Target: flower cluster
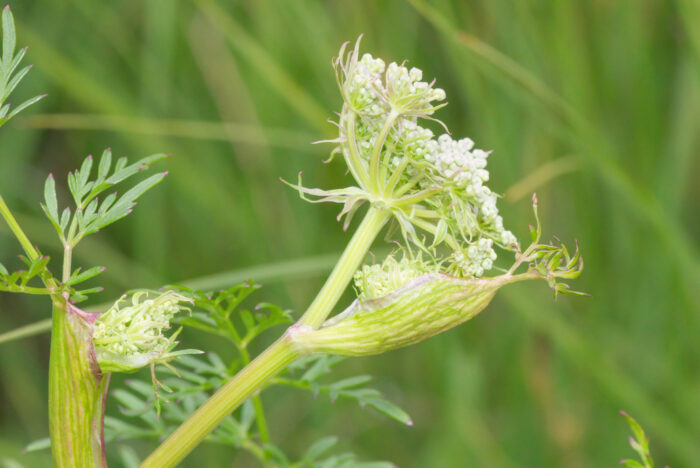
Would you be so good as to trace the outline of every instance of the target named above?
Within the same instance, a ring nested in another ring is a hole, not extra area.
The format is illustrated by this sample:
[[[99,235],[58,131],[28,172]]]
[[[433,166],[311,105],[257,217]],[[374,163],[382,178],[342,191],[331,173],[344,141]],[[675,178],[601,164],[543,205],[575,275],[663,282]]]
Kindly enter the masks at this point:
[[[359,299],[368,300],[375,299],[383,296],[390,292],[395,290],[404,285],[411,280],[430,272],[436,270],[436,268],[431,268],[419,259],[411,259],[405,256],[401,260],[397,261],[391,254],[381,264],[365,265],[355,273],[354,280]]]
[[[466,252],[459,250],[453,253],[453,261],[466,276],[480,277],[487,271],[493,267],[493,262],[497,259],[497,255],[493,248],[493,240],[486,238],[481,238],[467,248]]]
[[[455,141],[449,135],[443,134],[436,140],[431,140],[428,144],[428,153],[425,158],[431,163],[430,171],[430,177],[443,187],[449,189],[452,184],[454,189],[462,198],[470,200],[470,209],[477,219],[476,225],[481,227],[482,231],[502,246],[511,249],[518,246],[517,240],[511,231],[505,229],[502,218],[499,214],[497,206],[497,195],[484,184],[489,181],[489,173],[486,168],[489,152],[474,147],[474,142],[468,138]],[[492,268],[484,266],[485,271]]]
[[[448,182],[453,183],[459,187],[466,189],[467,195],[474,196],[482,185],[489,180],[489,174],[486,169],[488,152],[478,149],[474,149],[474,143],[469,137],[456,141],[446,134],[442,134],[437,140],[431,140],[428,144],[426,159],[434,165],[431,172],[434,176]]]
[[[347,102],[351,104],[356,111],[367,115],[380,115],[386,112],[388,109],[387,103],[382,99],[382,75],[385,70],[385,64],[383,60],[379,59],[374,59],[370,54],[365,54],[361,59],[355,63],[352,71],[351,78],[347,80],[345,87],[345,94]]]
[[[443,89],[433,87],[433,83],[422,81],[422,71],[416,68],[408,68],[393,62],[386,66],[384,61],[369,54],[365,54],[359,59],[359,40],[354,50],[346,55],[344,45],[336,64],[338,79],[345,101],[354,111],[363,116],[379,116],[391,112],[400,115],[430,115],[441,106],[432,103],[446,100],[446,95]]]
[[[99,316],[95,322],[93,338],[98,362],[103,372],[132,372],[151,364],[165,362],[175,355],[171,352],[176,344],[175,339],[179,331],[167,338],[163,333],[169,329],[173,317],[181,311],[190,309],[180,304],[184,302],[191,304],[191,300],[173,291],[167,291],[150,300],[148,291],[140,291],[133,294],[129,305],[123,305],[127,295],[122,296],[108,311]]]
[[[392,213],[405,240],[436,260],[435,265],[447,265],[447,273],[460,277],[479,277],[492,268],[496,259],[495,246],[512,251],[519,251],[519,244],[513,233],[505,228],[497,206],[498,195],[489,189],[488,152],[477,148],[469,137],[457,140],[446,134],[436,137],[432,130],[421,125],[420,119],[430,119],[436,109],[443,106],[434,104],[445,99],[444,91],[423,80],[423,73],[417,68],[408,68],[393,62],[388,65],[367,53],[359,57],[359,40],[354,49],[346,53],[344,45],[335,63],[339,85],[344,101],[338,124],[340,131],[335,152],[342,154],[358,186],[328,191],[295,186],[301,194],[319,197],[318,201],[331,201],[345,205],[339,217],[347,216],[346,223],[365,200]],[[357,274],[372,274],[371,269]],[[437,250],[446,246],[449,252]],[[433,238],[432,243],[426,240],[426,236]],[[383,272],[385,266],[377,266]]]

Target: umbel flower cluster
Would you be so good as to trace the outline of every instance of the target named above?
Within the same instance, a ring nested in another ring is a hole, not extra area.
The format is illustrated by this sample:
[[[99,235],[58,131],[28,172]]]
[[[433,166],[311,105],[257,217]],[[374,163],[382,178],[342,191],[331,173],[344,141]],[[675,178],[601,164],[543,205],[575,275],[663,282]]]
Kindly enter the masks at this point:
[[[421,70],[396,63],[389,64],[368,54],[359,55],[359,40],[351,51],[344,45],[334,64],[343,104],[337,124],[339,131],[332,156],[341,155],[357,185],[340,189],[326,190],[295,185],[303,198],[313,202],[334,202],[343,204],[338,220],[345,218],[345,228],[363,203],[368,203],[370,208],[346,252],[354,252],[353,242],[363,242],[370,224],[373,237],[388,219],[393,225],[388,234],[399,231],[404,242],[398,242],[398,251],[378,263],[360,266],[353,278],[358,299],[347,309],[314,329],[303,322],[291,335],[301,351],[358,355],[375,354],[418,342],[466,321],[484,309],[502,285],[532,279],[545,279],[556,293],[576,293],[558,280],[578,277],[583,265],[577,248],[572,256],[563,245],[539,244],[541,233],[535,197],[532,202],[538,226],[531,228],[532,244],[523,251],[513,233],[505,228],[497,206],[498,197],[489,187],[488,152],[477,148],[470,138],[455,139],[448,133],[437,136],[423,122],[432,121],[446,127],[432,116],[445,104],[446,94],[432,82],[423,81]],[[512,266],[493,277],[484,276],[496,266],[497,249],[514,255]],[[518,273],[520,265],[527,265],[527,271]]]
[[[436,137],[431,129],[421,126],[421,120],[433,120],[432,115],[445,104],[446,93],[432,82],[422,81],[423,71],[392,62],[387,66],[383,60],[365,54],[359,59],[359,40],[354,49],[348,52],[343,48],[335,64],[338,84],[344,101],[338,124],[340,130],[335,153],[342,154],[359,187],[328,191],[297,186],[303,195],[319,195],[321,201],[333,201],[345,204],[342,214],[350,217],[364,200],[391,211],[410,249],[416,248],[439,262],[444,260],[447,273],[462,278],[479,277],[492,268],[497,257],[495,247],[513,251],[518,250],[518,240],[505,228],[497,207],[497,195],[488,188],[487,151],[476,148],[470,138],[455,140],[447,133]]]
[[[125,294],[108,310],[97,318],[94,324],[93,340],[99,366],[102,372],[133,372],[147,366],[159,363],[164,364],[179,354],[189,354],[189,351],[172,351],[177,343],[178,330],[169,337],[164,334],[171,328],[171,322],[175,315],[184,310],[190,310],[181,303],[190,303],[193,301],[170,290],[149,299],[149,291],[137,291],[128,301]]]

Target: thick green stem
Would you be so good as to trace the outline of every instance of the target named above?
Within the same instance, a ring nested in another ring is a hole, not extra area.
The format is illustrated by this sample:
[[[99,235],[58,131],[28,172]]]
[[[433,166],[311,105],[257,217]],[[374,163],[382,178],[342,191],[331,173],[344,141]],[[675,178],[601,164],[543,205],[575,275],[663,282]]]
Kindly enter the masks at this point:
[[[107,466],[105,456],[103,430],[104,400],[108,381],[108,376],[102,375],[96,361],[92,339],[92,325],[76,311],[72,310],[66,302],[54,302],[49,375],[49,424],[54,465],[60,468],[103,468]]]
[[[264,409],[259,395],[256,395],[251,398],[255,412],[256,418],[256,422],[261,442],[265,443],[269,442],[269,434],[266,421]],[[243,366],[247,366],[250,362],[249,354],[246,346],[240,346],[239,349]],[[233,330],[233,325],[231,325],[233,332],[238,336],[234,328]]]
[[[142,464],[140,468],[166,468],[174,466],[196,447],[221,421],[262,386],[265,382],[283,370],[299,356],[286,334],[268,348],[218,391],[154,451]]]
[[[360,265],[376,237],[391,215],[389,211],[370,207],[370,208],[320,292],[300,320],[299,324],[316,328],[321,325],[332,311]]]

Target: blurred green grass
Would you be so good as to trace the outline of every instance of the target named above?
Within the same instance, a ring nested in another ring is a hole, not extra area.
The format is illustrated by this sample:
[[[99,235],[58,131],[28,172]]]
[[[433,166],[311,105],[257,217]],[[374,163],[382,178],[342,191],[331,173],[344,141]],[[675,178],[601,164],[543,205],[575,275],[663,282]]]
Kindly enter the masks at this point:
[[[390,60],[409,60],[446,89],[450,105],[439,114],[455,135],[469,135],[482,147],[495,150],[490,159],[493,189],[507,194],[501,206],[509,226],[524,239],[530,219],[529,192],[537,189],[546,232],[581,244],[587,266],[576,287],[594,296],[553,301],[544,285],[513,286],[475,321],[419,346],[375,358],[347,361],[342,372],[374,373],[382,389],[412,413],[416,426],[406,429],[373,414],[288,391],[266,392],[273,437],[294,455],[324,433],[341,435],[342,445],[368,459],[394,460],[400,467],[453,466],[607,466],[629,455],[626,426],[616,411],[625,408],[647,428],[656,458],[674,467],[693,466],[700,460],[700,343],[699,190],[695,180],[700,174],[700,8],[693,0],[596,2],[516,1],[324,1],[316,0],[239,2],[146,0],[119,2],[34,0],[10,2],[19,24],[19,44],[29,44],[28,59],[36,65],[16,99],[48,91],[49,97],[2,129],[0,190],[34,241],[47,253],[58,256],[49,224],[43,220],[38,203],[46,173],[63,174],[106,146],[135,157],[158,151],[171,152],[170,177],[140,203],[134,215],[81,246],[75,256],[83,266],[106,265],[104,301],[131,287],[152,286],[294,259],[318,259],[340,251],[349,237],[334,220],[337,207],[305,204],[278,179],[293,179],[300,169],[311,186],[335,187],[348,182],[340,163],[321,164],[329,147],[308,144],[334,132],[326,121],[340,105],[330,61],[342,42],[364,34],[363,49]],[[0,453],[34,467],[48,459],[19,453],[23,444],[46,436],[47,334],[0,347]],[[259,279],[266,285],[256,298],[302,311],[321,284],[327,263],[319,262],[309,271]],[[46,318],[50,309],[38,298],[0,296],[0,333]],[[202,447],[182,466],[250,466],[250,460],[222,448]],[[0,230],[0,259],[11,259],[19,250],[3,226]],[[211,347],[193,333],[185,337],[193,347]],[[227,356],[225,343],[213,343],[217,351]],[[134,445],[143,454],[152,444]]]

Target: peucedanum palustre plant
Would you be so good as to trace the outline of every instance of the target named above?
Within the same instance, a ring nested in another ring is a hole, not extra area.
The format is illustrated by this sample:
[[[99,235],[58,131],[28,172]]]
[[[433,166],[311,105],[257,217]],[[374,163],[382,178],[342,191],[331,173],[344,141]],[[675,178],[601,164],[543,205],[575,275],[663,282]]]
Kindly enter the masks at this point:
[[[479,150],[469,138],[454,140],[448,132],[438,137],[422,123],[436,120],[433,115],[445,105],[446,93],[423,79],[421,70],[359,54],[359,40],[351,50],[344,45],[334,66],[343,102],[332,156],[341,156],[357,185],[330,191],[293,185],[307,201],[341,203],[345,229],[364,204],[367,211],[327,281],[301,318],[254,360],[250,359],[246,345],[268,326],[284,323],[288,315],[271,312],[270,319],[257,319],[245,313],[240,316],[247,334],[241,336],[231,321],[232,310],[198,292],[171,289],[161,292],[137,291],[123,297],[103,314],[90,314],[78,308],[77,303],[101,288],[78,289],[78,285],[100,274],[104,268],[73,269],[72,253],[81,240],[131,213],[139,197],[162,180],[167,173],[152,174],[119,196],[112,188],[166,157],[160,153],[129,165],[125,157],[113,162],[111,149],[104,152],[95,168],[93,157],[86,158],[81,167],[67,176],[73,206],[60,209],[53,175],[46,178],[43,208],[64,247],[61,274],[54,277],[47,257],[41,255],[27,237],[1,197],[0,212],[24,249],[27,269],[12,273],[0,265],[0,291],[49,295],[53,305],[53,317],[49,385],[50,431],[54,463],[60,467],[105,467],[104,404],[110,374],[151,367],[154,388],[160,385],[177,394],[188,377],[162,383],[155,378],[154,365],[163,364],[177,376],[169,361],[179,356],[184,364],[201,371],[209,367],[190,355],[198,351],[175,351],[177,332],[169,333],[173,320],[230,338],[245,365],[234,374],[230,365],[223,377],[192,393],[187,412],[199,406],[188,418],[184,411],[176,412],[178,427],[157,426],[159,436],[170,435],[140,466],[160,468],[174,466],[222,423],[238,435],[219,431],[219,437],[245,448],[265,462],[287,464],[269,445],[255,445],[245,429],[256,419],[259,441],[268,441],[258,392],[266,385],[283,384],[304,388],[318,386],[310,380],[279,377],[287,368],[323,355],[372,355],[415,344],[470,319],[484,309],[503,285],[531,279],[545,279],[555,293],[576,293],[560,281],[577,277],[583,268],[578,249],[572,254],[562,245],[542,244],[536,198],[533,203],[536,221],[530,246],[523,250],[515,236],[505,228],[497,207],[498,196],[488,188],[487,151]],[[28,70],[12,75],[24,52],[14,55],[15,38],[11,14],[7,7],[2,13],[3,45],[0,79],[3,102]],[[407,415],[367,389],[355,390],[367,380],[361,377],[326,387],[331,395],[364,398],[363,402],[405,423],[411,423]],[[398,243],[395,251],[378,263],[364,264],[373,242],[383,230]],[[348,308],[330,318],[344,292],[352,283],[358,297]],[[497,250],[515,256],[508,269],[496,268]],[[206,320],[182,313],[196,306],[211,310]],[[6,105],[0,111],[3,124],[34,98],[10,113]],[[347,466],[354,458],[340,458],[325,466]],[[304,375],[329,364],[319,359]],[[245,403],[240,419],[231,419],[231,413]],[[227,291],[221,301],[229,300],[233,292]],[[156,421],[160,399],[156,394]]]
[[[326,282],[303,316],[267,349],[226,383],[145,460],[143,467],[173,466],[185,457],[220,421],[298,358],[323,353],[339,355],[368,355],[386,352],[421,341],[464,322],[483,310],[503,285],[524,280],[544,279],[556,293],[574,293],[560,280],[578,277],[583,266],[578,250],[572,254],[562,245],[540,244],[541,231],[537,211],[537,199],[533,198],[536,226],[531,228],[532,244],[523,251],[514,235],[506,230],[497,208],[497,195],[488,188],[487,152],[475,148],[471,139],[454,140],[448,133],[435,138],[431,130],[420,125],[425,120],[434,120],[435,111],[444,106],[445,92],[422,80],[422,72],[394,63],[388,64],[367,54],[359,56],[359,40],[353,49],[342,48],[334,66],[343,101],[337,124],[339,133],[332,156],[341,156],[357,185],[332,191],[305,187],[300,183],[293,185],[304,199],[316,202],[335,202],[343,205],[338,219],[345,218],[345,229],[364,203],[369,208]],[[400,245],[396,252],[374,265],[363,265],[372,244],[389,223],[388,233],[400,232]],[[513,266],[490,278],[485,273],[495,268],[496,248],[514,254]],[[353,282],[358,298],[349,308],[329,319],[345,289]]]

